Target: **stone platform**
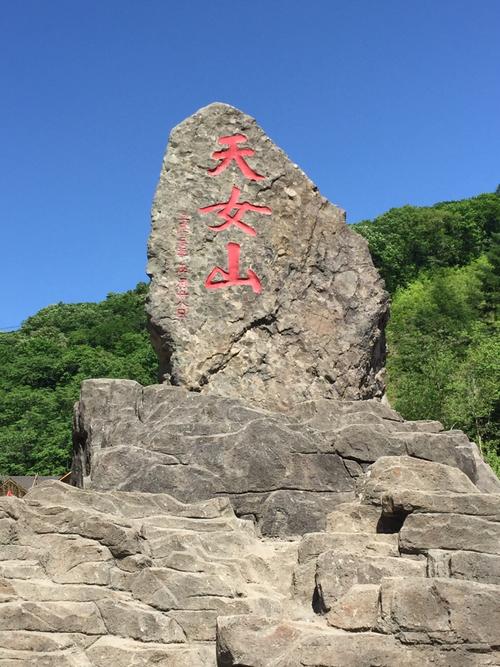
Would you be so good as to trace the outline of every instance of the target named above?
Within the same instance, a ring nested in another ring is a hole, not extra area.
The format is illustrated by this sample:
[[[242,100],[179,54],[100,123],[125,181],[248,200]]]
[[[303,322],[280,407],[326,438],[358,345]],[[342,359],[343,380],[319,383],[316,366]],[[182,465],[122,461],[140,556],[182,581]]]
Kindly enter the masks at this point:
[[[237,518],[227,497],[184,504],[168,495],[131,492],[82,490],[57,482],[44,482],[22,499],[0,498],[0,667],[109,667],[148,667],[242,667],[365,667],[370,664],[391,667],[485,667],[499,664],[500,529],[499,494],[482,493],[459,468],[405,456],[383,457],[357,477],[356,500],[340,505],[328,515],[325,530],[293,538],[263,538],[253,521]]]
[[[327,514],[340,504],[354,499],[357,480],[371,463],[386,455],[407,455],[458,467],[480,486],[488,482],[478,477],[474,446],[461,431],[447,431],[437,422],[408,422],[379,400],[341,401],[322,399],[300,402],[282,413],[255,407],[240,399],[225,398],[193,392],[164,384],[145,387],[128,380],[87,380],[82,385],[81,397],[75,412],[73,483],[88,489],[138,491],[171,494],[182,502],[194,502],[221,496],[229,497],[237,515],[254,518],[262,534],[268,536],[298,535],[325,528]]]

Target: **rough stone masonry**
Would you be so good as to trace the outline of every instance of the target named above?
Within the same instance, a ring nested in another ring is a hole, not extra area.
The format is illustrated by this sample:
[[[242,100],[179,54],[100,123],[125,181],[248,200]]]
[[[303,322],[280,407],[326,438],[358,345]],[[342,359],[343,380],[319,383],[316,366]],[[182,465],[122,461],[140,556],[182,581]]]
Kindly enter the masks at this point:
[[[302,400],[326,397],[349,399],[370,398],[383,395],[384,385],[380,374],[385,358],[384,326],[387,316],[387,296],[363,239],[348,228],[343,211],[326,200],[302,171],[265,134],[253,119],[230,105],[213,103],[188,118],[172,131],[153,205],[148,270],[151,280],[148,305],[149,327],[160,361],[162,379],[195,391],[239,398],[275,409]]]

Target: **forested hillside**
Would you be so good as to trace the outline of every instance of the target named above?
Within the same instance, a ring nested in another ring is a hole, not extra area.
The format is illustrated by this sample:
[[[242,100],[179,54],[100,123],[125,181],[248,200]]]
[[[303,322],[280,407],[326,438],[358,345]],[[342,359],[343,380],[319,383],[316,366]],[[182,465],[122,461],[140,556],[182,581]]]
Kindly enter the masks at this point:
[[[500,334],[498,323],[500,284],[500,197],[497,192],[461,201],[440,203],[430,207],[405,207],[393,209],[372,221],[363,221],[353,227],[368,240],[374,261],[385,279],[392,296],[391,319],[388,328],[388,396],[393,406],[407,419],[437,419],[447,427],[462,429],[478,444],[489,463],[500,473]]]
[[[498,325],[500,282],[500,197],[496,194],[486,194],[467,200],[441,203],[431,207],[404,207],[390,211],[372,221],[363,221],[353,227],[368,240],[373,257],[392,295],[392,313],[388,331],[388,392],[392,405],[408,419],[438,419],[450,428],[462,428],[480,447],[491,464],[500,472],[500,335]],[[0,334],[0,474],[58,474],[68,469],[70,461],[72,405],[78,397],[80,383],[84,378],[99,377],[131,378],[148,385],[156,381],[157,363],[145,329],[144,300],[148,286],[141,284],[125,294],[110,294],[104,302],[49,306],[25,321],[19,331]]]
[[[141,282],[135,290],[120,294],[111,294],[102,303],[60,304],[47,307],[25,321],[18,332],[0,334],[0,474],[58,474],[69,469],[71,454],[71,427],[73,403],[78,399],[80,382],[85,378],[106,377],[134,379],[144,384],[154,383],[157,379],[157,362],[146,332],[144,307],[147,285]]]

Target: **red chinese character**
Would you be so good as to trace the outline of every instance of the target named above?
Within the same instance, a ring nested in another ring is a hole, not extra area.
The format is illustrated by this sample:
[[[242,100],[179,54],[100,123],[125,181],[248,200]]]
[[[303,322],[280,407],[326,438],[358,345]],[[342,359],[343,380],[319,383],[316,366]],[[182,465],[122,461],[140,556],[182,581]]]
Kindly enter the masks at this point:
[[[231,196],[229,201],[200,208],[199,211],[203,214],[213,212],[217,212],[217,216],[222,218],[226,221],[220,225],[208,226],[217,233],[229,227],[232,223],[236,225],[246,233],[256,237],[255,229],[241,220],[242,217],[246,212],[251,211],[266,215],[270,215],[272,212],[270,208],[266,206],[253,205],[248,202],[237,202],[241,192],[239,188],[233,186]],[[231,215],[233,209],[235,213]]]
[[[228,252],[228,272],[220,267],[215,267],[210,273],[206,279],[204,284],[207,289],[217,289],[231,286],[248,285],[252,287],[253,291],[257,294],[261,292],[261,283],[258,277],[252,269],[247,270],[247,277],[239,277],[239,270],[240,248],[239,244],[229,242],[226,247]],[[213,281],[216,276],[221,276],[221,280]]]
[[[187,246],[187,242],[186,238],[182,237],[178,239],[177,248],[177,256],[180,257],[184,257],[188,255]]]
[[[240,148],[236,145],[247,141],[247,137],[242,134],[237,134],[230,136],[223,136],[218,139],[219,144],[228,146],[228,148],[223,150],[213,152],[211,157],[215,160],[222,160],[215,168],[207,171],[210,176],[216,176],[227,168],[233,160],[235,162],[245,177],[256,181],[264,179],[265,177],[255,172],[247,163],[244,158],[246,156],[252,156],[256,152],[250,148]]]
[[[188,296],[189,294],[188,286],[187,281],[183,282],[179,281],[175,289],[177,295],[181,297],[182,296]]]

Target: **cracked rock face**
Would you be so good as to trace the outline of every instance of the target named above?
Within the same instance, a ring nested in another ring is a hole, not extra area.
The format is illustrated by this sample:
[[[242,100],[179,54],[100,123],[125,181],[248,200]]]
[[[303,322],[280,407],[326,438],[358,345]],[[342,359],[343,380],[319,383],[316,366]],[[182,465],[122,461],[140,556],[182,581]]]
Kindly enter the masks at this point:
[[[215,664],[215,623],[221,613],[279,615],[287,601],[290,577],[297,551],[294,543],[261,542],[250,523],[236,518],[226,498],[187,505],[165,495],[85,492],[56,481],[35,487],[24,499],[0,497],[0,667],[24,666],[29,667],[144,667],[151,665],[174,667],[210,667]]]
[[[364,240],[346,225],[343,211],[326,200],[302,171],[267,137],[252,118],[226,104],[212,104],[182,122],[171,134],[153,206],[148,269],[152,280],[147,308],[152,339],[159,356],[163,380],[198,391],[246,399],[257,405],[285,406],[294,401],[324,397],[352,399],[369,398],[383,394],[382,370],[385,352],[383,330],[387,315],[387,297]]]
[[[241,400],[201,394],[165,384],[143,387],[133,380],[84,380],[75,415],[75,445],[72,468],[73,483],[90,489],[168,493],[184,503],[224,496],[229,498],[237,515],[253,519],[263,534],[269,536],[297,535],[325,529],[328,514],[340,504],[354,499],[356,485],[368,466],[379,459],[383,474],[367,481],[366,495],[379,496],[381,481],[395,477],[415,483],[422,491],[435,482],[425,466],[419,479],[418,472],[423,463],[419,459],[409,469],[388,465],[385,456],[414,457],[437,462],[433,472],[444,490],[455,483],[454,476],[460,473],[473,489],[477,474],[471,443],[463,433],[456,431],[445,432],[436,422],[406,422],[394,411],[376,399],[349,402],[323,399],[302,402],[281,413],[253,406]]]
[[[459,468],[404,455],[379,458],[358,480],[356,498],[329,513],[325,532],[313,532],[296,539],[265,538],[251,522],[236,518],[227,497],[186,504],[164,494],[76,489],[52,480],[33,487],[24,498],[0,497],[0,667],[243,667],[471,667],[494,667],[500,665],[500,551],[499,494],[482,493]]]

